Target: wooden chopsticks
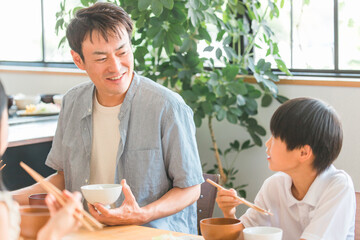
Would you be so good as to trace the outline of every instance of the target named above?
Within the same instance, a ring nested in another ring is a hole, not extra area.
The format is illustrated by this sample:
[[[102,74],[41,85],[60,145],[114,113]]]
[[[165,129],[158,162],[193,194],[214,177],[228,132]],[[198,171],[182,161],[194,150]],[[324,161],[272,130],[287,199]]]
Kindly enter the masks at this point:
[[[27,171],[29,175],[33,177],[47,192],[52,194],[62,206],[64,206],[66,201],[66,198],[58,188],[51,183],[47,181],[39,174],[23,162],[20,162],[20,166],[26,171]],[[93,231],[94,231],[93,224],[97,229],[102,229],[103,227],[104,226],[83,209],[77,209],[76,213],[74,215],[75,218],[82,222],[82,223],[88,230]],[[81,216],[83,214],[84,218]]]
[[[238,196],[235,197],[242,202],[244,204],[251,208],[252,208],[257,211],[266,215],[274,215],[271,212],[261,208],[254,204],[250,202],[245,199]],[[206,181],[214,186],[219,190],[220,189],[225,189],[225,188],[211,180],[212,179],[206,179]]]
[[[3,164],[0,168],[0,171],[3,170],[3,169],[6,165],[7,164]],[[3,160],[0,160],[0,164],[2,164]]]

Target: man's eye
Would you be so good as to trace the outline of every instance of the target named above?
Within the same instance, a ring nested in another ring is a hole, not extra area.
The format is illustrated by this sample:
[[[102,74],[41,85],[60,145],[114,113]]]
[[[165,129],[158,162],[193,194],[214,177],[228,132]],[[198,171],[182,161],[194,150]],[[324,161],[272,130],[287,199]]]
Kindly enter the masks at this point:
[[[119,54],[121,56],[126,54],[126,51],[122,52]]]
[[[102,62],[106,60],[106,58],[99,58],[101,59],[96,59],[97,62]]]

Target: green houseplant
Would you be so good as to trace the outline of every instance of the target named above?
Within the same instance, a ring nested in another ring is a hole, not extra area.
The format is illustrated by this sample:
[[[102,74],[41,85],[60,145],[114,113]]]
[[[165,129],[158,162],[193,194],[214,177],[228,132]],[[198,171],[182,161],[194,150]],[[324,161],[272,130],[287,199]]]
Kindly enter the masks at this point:
[[[197,127],[201,126],[204,120],[208,123],[212,144],[212,148],[215,154],[215,164],[207,171],[211,173],[220,172],[222,184],[227,187],[232,187],[239,191],[240,195],[245,196],[244,185],[235,186],[234,182],[238,170],[234,166],[234,160],[224,168],[223,164],[233,152],[237,161],[240,152],[251,147],[262,145],[261,137],[267,133],[254,117],[258,113],[258,99],[263,107],[270,105],[273,99],[283,102],[286,98],[278,95],[278,89],[274,82],[278,82],[278,76],[271,71],[271,64],[263,59],[254,62],[253,53],[254,47],[260,47],[256,42],[261,41],[267,45],[267,55],[272,57],[278,68],[286,74],[290,74],[279,54],[278,46],[274,40],[274,34],[268,26],[265,19],[279,16],[279,6],[284,5],[284,0],[279,3],[275,0],[269,0],[263,5],[256,0],[107,0],[124,8],[131,16],[135,24],[135,28],[132,44],[133,44],[136,70],[142,74],[180,93],[187,103],[194,110],[194,120]],[[227,148],[222,151],[217,145],[216,138],[213,128],[213,120],[220,121],[225,119],[232,124],[245,128],[249,134],[250,139],[241,143],[237,140],[232,141]],[[60,9],[56,16],[57,20],[56,29],[58,33],[66,28],[69,20],[78,9],[94,4],[97,0],[81,0],[80,6],[72,7],[67,6],[66,0],[60,3]],[[256,78],[256,84],[251,84],[245,81],[243,77],[250,74]],[[198,53],[208,53],[209,57],[202,56]],[[207,46],[203,49],[199,48],[200,44]],[[61,46],[65,41],[65,36],[60,43]]]

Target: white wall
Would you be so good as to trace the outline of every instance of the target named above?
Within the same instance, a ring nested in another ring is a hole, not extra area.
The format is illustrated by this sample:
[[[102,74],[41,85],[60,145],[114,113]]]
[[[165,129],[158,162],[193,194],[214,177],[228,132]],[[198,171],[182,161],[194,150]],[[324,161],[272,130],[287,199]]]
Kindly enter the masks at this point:
[[[343,148],[338,159],[335,162],[335,166],[348,172],[353,179],[356,191],[360,191],[360,141],[359,137],[360,133],[360,110],[357,104],[360,104],[360,88],[312,86],[286,85],[279,85],[279,92],[284,95],[290,98],[306,96],[319,98],[331,104],[336,109],[342,120],[344,132],[344,139]],[[0,72],[0,78],[4,84],[6,89],[9,94],[15,94],[21,92],[26,94],[47,93],[64,93],[73,86],[88,79],[84,77],[64,75],[40,74],[20,74]],[[242,184],[246,183],[250,185],[246,188],[248,196],[247,197],[251,202],[265,179],[273,173],[267,168],[267,164],[265,152],[265,146],[261,147],[256,147],[246,151],[240,156],[237,165],[240,170],[237,178],[237,182]],[[247,140],[249,135],[240,128],[235,128],[231,125],[224,122],[214,124],[215,132],[219,147],[226,148],[229,142],[237,138]],[[207,162],[212,165],[215,162],[213,154],[210,150],[211,144],[209,132],[206,123],[197,131],[198,146],[202,162]],[[272,114],[279,105],[276,101],[268,108],[260,109],[257,119],[261,125],[265,127],[267,131],[267,136],[263,139],[263,143],[269,136],[269,122]],[[219,209],[215,209],[215,216],[221,216]],[[242,212],[247,208],[243,207],[238,212]]]

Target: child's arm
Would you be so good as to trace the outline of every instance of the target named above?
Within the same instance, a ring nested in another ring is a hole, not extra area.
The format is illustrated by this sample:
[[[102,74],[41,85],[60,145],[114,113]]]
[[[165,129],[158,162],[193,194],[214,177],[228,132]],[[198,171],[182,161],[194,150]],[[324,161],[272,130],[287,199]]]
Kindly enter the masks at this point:
[[[82,209],[81,198],[81,194],[77,192],[73,194],[65,190],[63,192],[67,198],[66,204],[62,208],[55,198],[55,197],[49,194],[46,199],[46,202],[49,208],[51,216],[50,220],[47,223],[40,231],[37,238],[39,240],[44,240],[42,239],[51,240],[55,240],[60,239],[67,234],[78,229],[81,224],[79,220],[75,219],[74,214],[77,209]]]
[[[236,214],[235,216],[236,211],[236,207],[242,203],[241,201],[240,201],[236,198],[237,194],[235,190],[233,189],[225,190],[227,189],[219,189],[217,193],[217,196],[216,201],[219,207],[222,211],[224,215],[225,218],[236,218]]]
[[[9,238],[8,234],[9,228],[9,214],[7,206],[2,202],[0,202],[0,235],[0,239],[7,239]]]

